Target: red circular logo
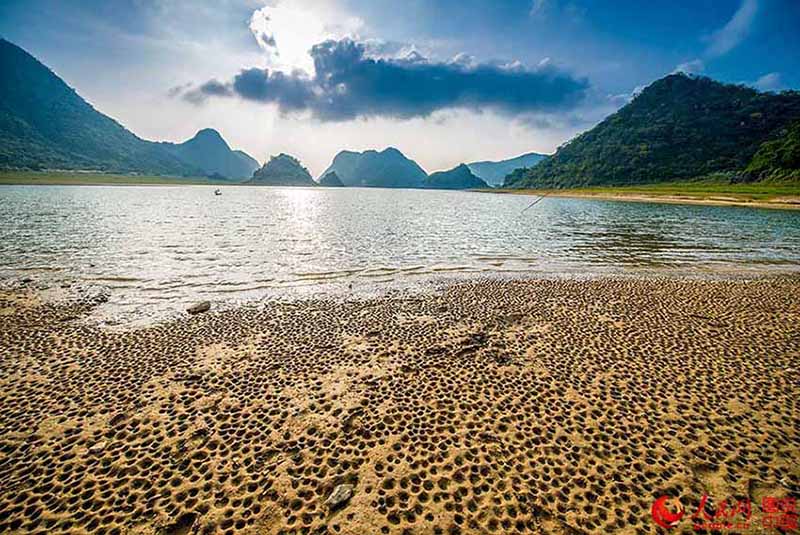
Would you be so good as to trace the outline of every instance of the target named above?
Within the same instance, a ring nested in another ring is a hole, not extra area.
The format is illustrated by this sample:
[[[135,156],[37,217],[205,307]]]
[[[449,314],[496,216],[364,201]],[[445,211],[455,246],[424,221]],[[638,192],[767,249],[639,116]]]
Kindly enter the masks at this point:
[[[668,529],[675,527],[684,515],[684,508],[678,499],[667,496],[662,496],[653,503],[651,510],[652,518],[657,524],[663,528]],[[671,510],[668,506],[669,501],[675,510]]]

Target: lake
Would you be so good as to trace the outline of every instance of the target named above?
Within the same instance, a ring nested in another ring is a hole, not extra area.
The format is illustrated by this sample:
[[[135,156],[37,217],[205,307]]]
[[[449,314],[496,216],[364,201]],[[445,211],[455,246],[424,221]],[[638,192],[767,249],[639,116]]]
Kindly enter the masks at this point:
[[[546,198],[526,211],[534,197],[483,193],[420,190],[224,187],[222,196],[213,195],[214,186],[126,186],[0,186],[0,277],[6,281],[27,278],[46,285],[91,285],[107,289],[110,301],[103,307],[120,318],[166,317],[201,299],[219,303],[241,303],[265,298],[336,294],[367,294],[421,286],[461,277],[591,275],[651,272],[693,274],[797,272],[800,265],[800,212],[730,207],[635,203],[557,198]]]

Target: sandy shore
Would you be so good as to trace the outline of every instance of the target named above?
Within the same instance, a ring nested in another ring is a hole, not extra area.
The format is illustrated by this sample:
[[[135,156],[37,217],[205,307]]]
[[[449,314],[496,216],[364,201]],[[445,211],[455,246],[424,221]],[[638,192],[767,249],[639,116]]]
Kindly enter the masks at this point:
[[[719,502],[727,496],[753,500],[753,525],[759,525],[761,498],[800,494],[800,281],[796,279],[750,280],[489,281],[459,284],[439,295],[399,299],[289,303],[205,314],[128,333],[99,330],[80,322],[92,303],[43,304],[34,293],[4,292],[0,301],[0,532],[33,533],[420,533],[658,533],[649,511],[654,498],[664,494],[680,496],[690,515],[704,492]],[[332,508],[325,502],[338,486],[344,502]],[[690,520],[671,533],[692,532]]]
[[[800,210],[800,197],[792,196],[780,196],[764,200],[756,200],[734,195],[705,195],[649,194],[626,192],[615,193],[607,192],[583,192],[579,190],[523,190],[479,190],[486,192],[535,196],[543,195],[554,197],[619,201],[630,202],[660,203],[673,204],[688,204],[714,206],[737,206],[755,208],[794,210]]]

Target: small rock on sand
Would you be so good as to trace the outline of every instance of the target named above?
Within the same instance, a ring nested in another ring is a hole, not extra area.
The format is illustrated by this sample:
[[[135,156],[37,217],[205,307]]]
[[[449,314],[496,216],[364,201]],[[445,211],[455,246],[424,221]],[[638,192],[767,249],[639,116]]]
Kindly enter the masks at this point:
[[[203,301],[190,306],[185,310],[190,314],[196,314],[208,311],[212,305],[207,301]]]
[[[336,509],[344,505],[353,495],[353,486],[348,484],[343,484],[336,487],[326,501],[325,504],[332,510]]]

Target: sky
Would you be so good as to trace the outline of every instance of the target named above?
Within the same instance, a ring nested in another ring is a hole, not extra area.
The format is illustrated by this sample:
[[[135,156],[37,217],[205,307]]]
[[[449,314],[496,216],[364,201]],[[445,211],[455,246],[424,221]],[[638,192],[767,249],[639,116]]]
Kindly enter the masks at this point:
[[[54,71],[91,104],[145,139],[180,142],[203,128],[216,128],[232,147],[244,150],[260,161],[281,152],[293,154],[317,177],[340,150],[398,148],[430,172],[477,160],[500,160],[531,151],[548,153],[622,106],[650,82],[676,71],[708,76],[724,82],[746,84],[768,92],[800,87],[800,1],[793,0],[337,0],[1,0],[0,35],[27,50]]]

